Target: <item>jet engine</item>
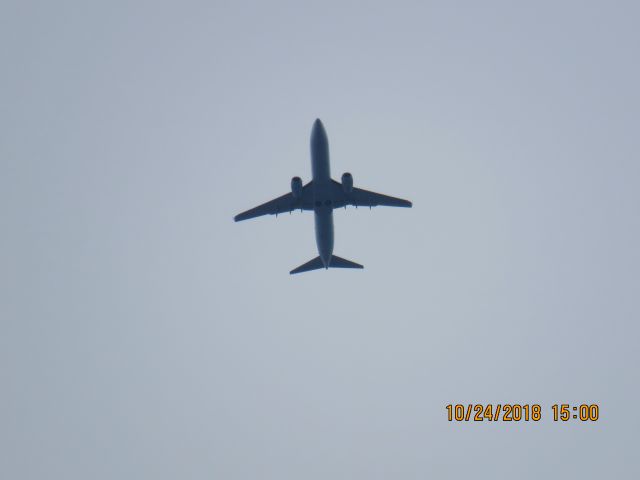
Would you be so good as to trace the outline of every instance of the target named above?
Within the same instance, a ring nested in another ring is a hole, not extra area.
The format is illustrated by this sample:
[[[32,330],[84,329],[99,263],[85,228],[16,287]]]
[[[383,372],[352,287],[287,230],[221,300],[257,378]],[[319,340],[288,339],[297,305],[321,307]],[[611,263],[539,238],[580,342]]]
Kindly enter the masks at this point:
[[[347,172],[342,175],[341,180],[342,188],[345,193],[351,193],[353,189],[353,178],[351,174]]]
[[[296,176],[291,179],[291,190],[292,194],[295,199],[300,199],[302,195],[302,193],[303,187],[301,178]]]

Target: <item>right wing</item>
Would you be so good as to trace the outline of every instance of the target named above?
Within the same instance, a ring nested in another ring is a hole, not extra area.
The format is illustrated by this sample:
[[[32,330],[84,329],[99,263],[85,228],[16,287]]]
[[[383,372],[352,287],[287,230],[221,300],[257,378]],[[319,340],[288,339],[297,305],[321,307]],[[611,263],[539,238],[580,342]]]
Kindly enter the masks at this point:
[[[412,207],[412,203],[410,201],[361,189],[354,187],[351,193],[346,195],[352,200],[354,206],[381,206],[404,207]]]
[[[291,212],[296,209],[307,210],[313,210],[313,203],[311,185],[311,181],[302,188],[302,194],[299,199],[294,198],[293,194],[290,192],[270,201],[248,210],[237,215],[233,218],[236,222],[253,218],[265,215],[277,215],[281,213]]]
[[[366,206],[370,207],[379,206],[403,207],[412,208],[412,203],[407,200],[386,195],[358,188],[354,187],[351,192],[347,193],[343,192],[342,185],[333,179],[333,186],[334,208],[340,208],[346,205],[359,206]]]

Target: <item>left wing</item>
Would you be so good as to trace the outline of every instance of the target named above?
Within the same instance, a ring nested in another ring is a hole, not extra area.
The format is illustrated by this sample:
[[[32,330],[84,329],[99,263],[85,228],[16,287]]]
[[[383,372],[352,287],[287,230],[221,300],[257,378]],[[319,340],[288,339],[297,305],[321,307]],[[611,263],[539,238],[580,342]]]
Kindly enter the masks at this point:
[[[303,188],[299,198],[295,198],[291,192],[290,192],[258,206],[236,215],[233,219],[237,222],[265,215],[276,215],[283,213],[291,212],[296,209],[307,210],[313,210],[313,203],[311,187],[312,182],[308,182]]]
[[[345,193],[340,182],[333,180],[333,202],[334,208],[340,208],[347,205],[372,207],[377,206],[408,207],[412,207],[412,202],[406,200],[353,187],[350,193]]]

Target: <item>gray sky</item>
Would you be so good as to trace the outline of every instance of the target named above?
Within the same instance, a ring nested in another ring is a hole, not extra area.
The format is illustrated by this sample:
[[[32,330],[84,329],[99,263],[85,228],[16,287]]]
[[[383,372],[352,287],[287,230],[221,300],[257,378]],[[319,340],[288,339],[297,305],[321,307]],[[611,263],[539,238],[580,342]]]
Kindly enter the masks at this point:
[[[10,479],[214,479],[638,478],[639,326],[640,171],[638,29],[640,9],[635,2],[290,2],[9,2],[0,6],[0,386],[0,477]],[[413,200],[415,208],[336,211],[336,254],[366,265],[364,271],[321,271],[290,277],[288,271],[317,255],[310,213],[233,223],[232,215],[288,191],[291,176],[310,180],[309,133],[316,116],[325,122],[331,147],[333,176],[352,171],[355,185]],[[448,423],[446,403],[541,403],[544,417],[539,423]],[[602,417],[596,424],[553,423],[550,405],[564,402],[599,403]]]

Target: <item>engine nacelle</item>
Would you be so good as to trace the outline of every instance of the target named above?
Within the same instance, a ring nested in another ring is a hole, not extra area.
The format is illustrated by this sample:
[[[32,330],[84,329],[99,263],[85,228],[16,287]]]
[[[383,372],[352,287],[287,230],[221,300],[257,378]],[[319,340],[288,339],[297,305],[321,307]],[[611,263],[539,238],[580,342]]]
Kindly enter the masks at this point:
[[[303,187],[301,178],[296,176],[291,179],[291,190],[292,194],[295,199],[300,199],[302,195],[302,193]]]
[[[351,193],[353,189],[353,178],[351,174],[347,172],[342,175],[341,180],[342,188],[345,193]]]

